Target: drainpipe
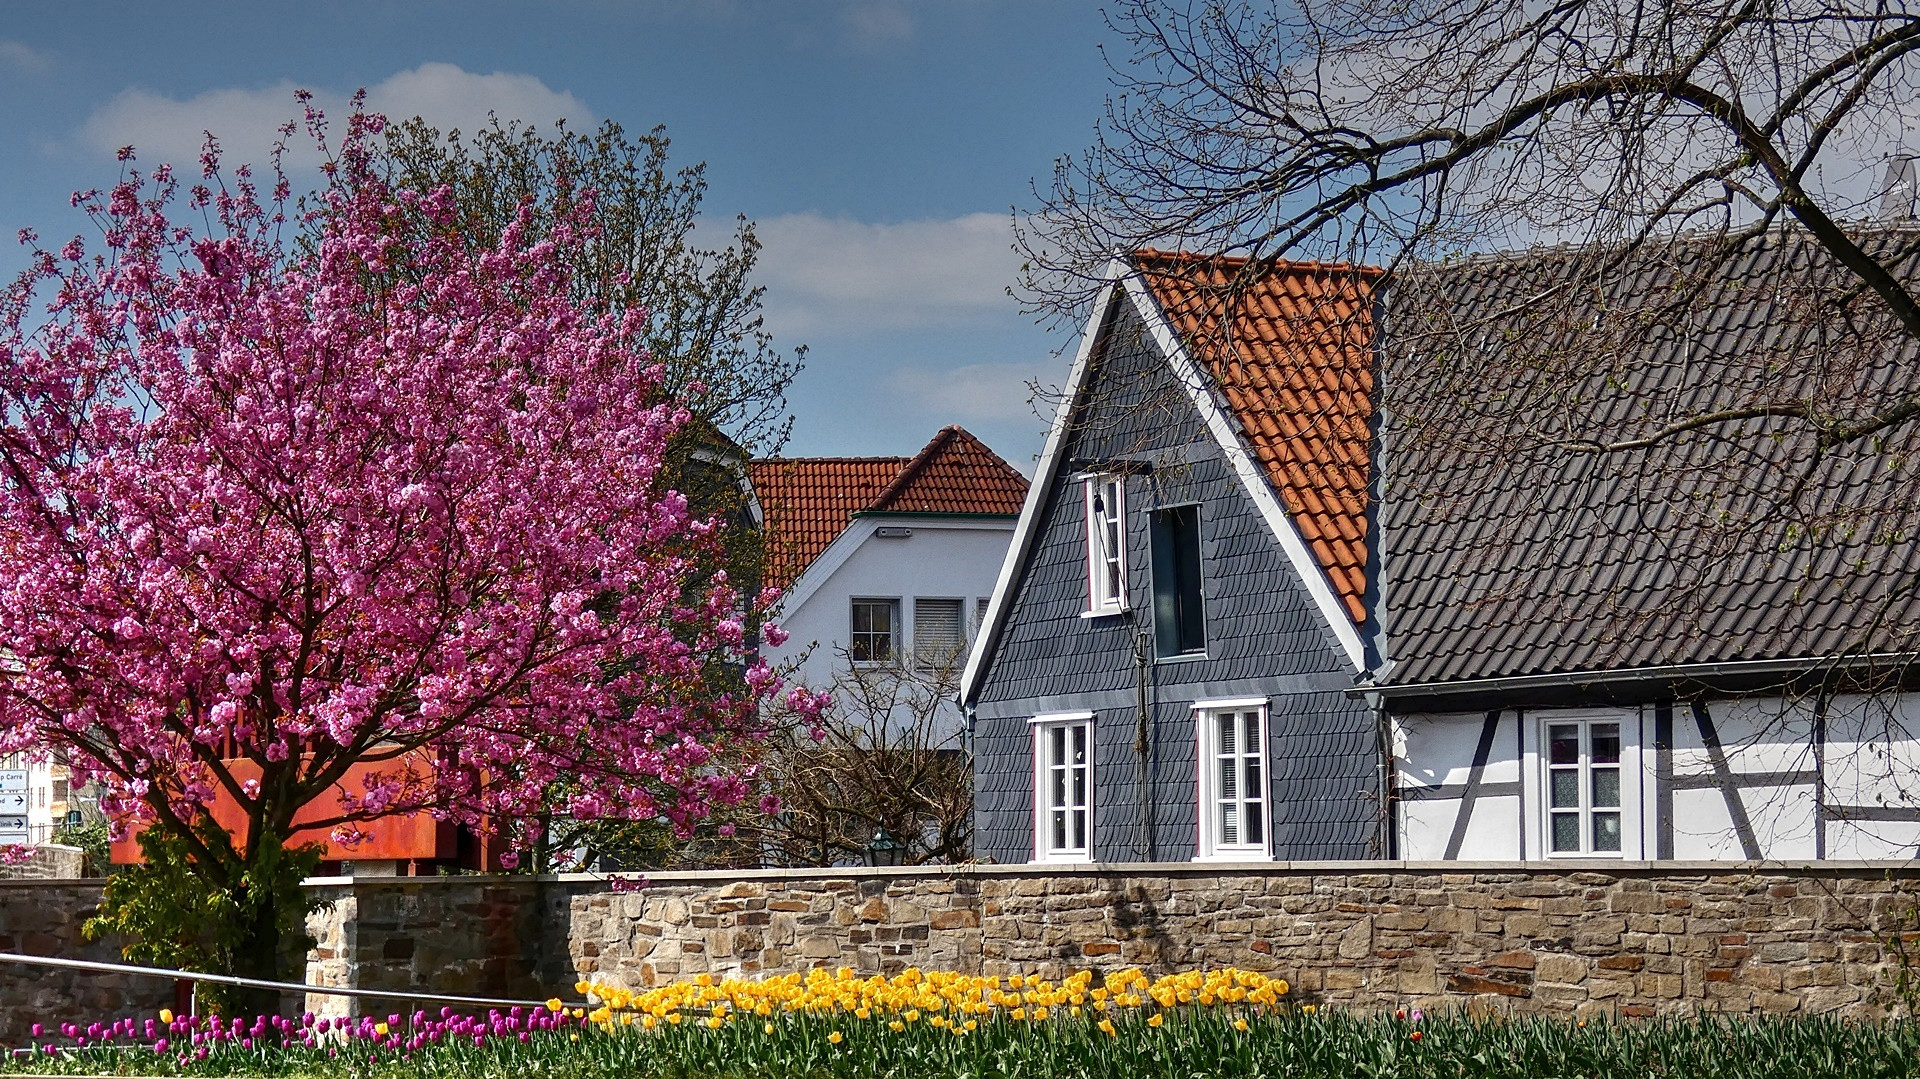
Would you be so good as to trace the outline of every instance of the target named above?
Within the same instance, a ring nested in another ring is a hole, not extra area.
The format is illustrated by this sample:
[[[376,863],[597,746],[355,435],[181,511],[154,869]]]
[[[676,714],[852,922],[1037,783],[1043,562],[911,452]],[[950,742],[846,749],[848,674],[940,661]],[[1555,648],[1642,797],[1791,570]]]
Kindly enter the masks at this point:
[[[1384,694],[1368,693],[1364,697],[1375,713],[1378,750],[1376,757],[1376,785],[1379,809],[1379,832],[1377,838],[1377,847],[1383,859],[1397,859],[1395,817],[1397,806],[1390,783],[1394,773],[1393,762],[1393,746],[1391,722],[1384,701]]]
[[[1136,689],[1136,735],[1134,746],[1136,757],[1136,787],[1139,805],[1137,817],[1139,834],[1135,846],[1136,857],[1149,862],[1157,860],[1152,791],[1150,784],[1150,710],[1148,684],[1150,668],[1146,630],[1135,633]]]

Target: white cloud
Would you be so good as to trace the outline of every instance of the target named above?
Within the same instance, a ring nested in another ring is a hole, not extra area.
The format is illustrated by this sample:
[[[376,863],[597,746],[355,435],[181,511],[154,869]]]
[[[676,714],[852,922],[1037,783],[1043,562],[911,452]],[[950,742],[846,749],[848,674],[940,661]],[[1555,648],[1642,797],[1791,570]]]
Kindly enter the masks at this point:
[[[815,334],[965,325],[1007,316],[1015,308],[1004,292],[1017,274],[1018,258],[1011,246],[1012,228],[1009,216],[981,212],[951,219],[874,224],[809,214],[779,216],[760,222],[756,230],[764,245],[757,279],[767,287],[767,320],[776,333],[790,339]]]
[[[864,48],[877,48],[906,42],[914,38],[915,26],[912,17],[897,0],[859,0],[842,10],[842,21],[853,43]]]
[[[984,423],[1033,423],[1051,418],[1057,399],[1046,390],[1045,380],[1051,369],[1046,363],[982,363],[949,368],[907,366],[894,369],[887,376],[888,387],[908,406],[947,417],[943,422]],[[1036,386],[1041,390],[1036,399]]]
[[[43,54],[22,43],[6,40],[0,40],[0,68],[8,68],[27,73],[37,73],[47,71],[51,66],[51,61]]]
[[[80,142],[91,150],[110,153],[125,145],[136,146],[141,161],[150,165],[168,161],[185,167],[197,161],[205,130],[219,136],[229,161],[263,163],[282,123],[300,116],[293,80],[283,80],[268,87],[212,89],[182,100],[135,87],[121,92],[93,112],[79,130]],[[584,104],[571,93],[551,89],[535,76],[508,72],[476,74],[449,63],[430,62],[395,74],[368,89],[368,107],[395,120],[421,115],[443,131],[453,127],[469,133],[485,125],[490,111],[505,121],[516,119],[543,126],[563,117],[578,128],[593,119]],[[308,86],[318,107],[329,117],[331,138],[338,138],[339,121],[348,114],[350,92]],[[290,145],[303,152],[308,144],[301,134]]]

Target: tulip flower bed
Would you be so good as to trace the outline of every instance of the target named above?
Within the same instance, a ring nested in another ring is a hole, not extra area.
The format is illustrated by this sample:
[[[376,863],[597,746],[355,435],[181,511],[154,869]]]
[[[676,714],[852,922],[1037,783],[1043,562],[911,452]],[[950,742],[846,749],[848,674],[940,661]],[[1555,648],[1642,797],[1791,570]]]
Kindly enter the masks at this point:
[[[550,1005],[471,1015],[453,1013],[227,1021],[160,1016],[42,1031],[33,1050],[0,1058],[0,1073],[28,1074],[401,1079],[495,1079],[641,1077],[989,1079],[995,1077],[1156,1079],[1160,1077],[1537,1077],[1885,1077],[1920,1075],[1920,1025],[1908,1020],[1861,1024],[1826,1018],[1693,1018],[1620,1023],[1539,1017],[1485,1019],[1405,1013],[1361,1015],[1287,1004],[1285,983],[1255,973],[1227,970],[1150,979],[1131,971],[1095,981],[1084,973],[1059,982],[910,972],[889,980],[820,973],[750,982],[698,979],[643,992],[581,983],[594,1009]]]

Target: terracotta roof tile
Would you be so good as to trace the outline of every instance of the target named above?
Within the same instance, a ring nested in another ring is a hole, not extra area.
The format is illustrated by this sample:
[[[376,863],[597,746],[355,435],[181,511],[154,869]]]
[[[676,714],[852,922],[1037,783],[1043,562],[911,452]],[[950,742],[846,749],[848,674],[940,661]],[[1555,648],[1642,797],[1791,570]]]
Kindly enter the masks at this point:
[[[1244,259],[1142,250],[1133,261],[1195,360],[1205,366],[1241,427],[1248,449],[1262,466],[1354,621],[1365,623],[1366,512],[1370,430],[1373,409],[1372,286],[1378,272],[1318,262],[1283,263],[1248,282]]]
[[[943,429],[915,457],[805,458],[774,458],[751,461],[748,473],[766,518],[767,557],[766,583],[785,589],[846,529],[854,514],[862,512],[1018,514],[1026,493],[1027,479],[964,429],[954,425]]]

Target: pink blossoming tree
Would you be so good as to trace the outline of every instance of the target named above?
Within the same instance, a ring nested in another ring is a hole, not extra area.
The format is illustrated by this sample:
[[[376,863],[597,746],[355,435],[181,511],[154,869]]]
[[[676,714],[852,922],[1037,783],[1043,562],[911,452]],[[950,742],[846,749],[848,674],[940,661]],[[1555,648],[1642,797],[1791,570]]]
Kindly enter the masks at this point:
[[[280,973],[275,941],[300,914],[263,884],[284,868],[297,814],[347,840],[374,818],[417,810],[476,827],[512,826],[547,808],[580,816],[670,820],[683,830],[749,790],[726,750],[757,738],[779,681],[746,651],[742,600],[699,556],[715,530],[658,480],[665,443],[687,412],[659,391],[659,372],[638,342],[641,312],[591,317],[569,299],[568,256],[595,237],[563,222],[535,243],[517,226],[477,253],[457,237],[450,194],[389,187],[366,164],[381,118],[355,111],[316,208],[296,222],[284,176],[264,195],[244,168],[224,175],[211,147],[185,195],[169,169],[130,170],[112,191],[75,196],[101,229],[101,248],[41,249],[0,305],[0,752],[61,753],[78,783],[99,781],[111,816],[171,842],[183,869],[238,915],[229,966],[257,977]],[[210,827],[207,809],[218,797],[245,812],[244,830]],[[797,690],[786,704],[816,714],[821,702]]]

